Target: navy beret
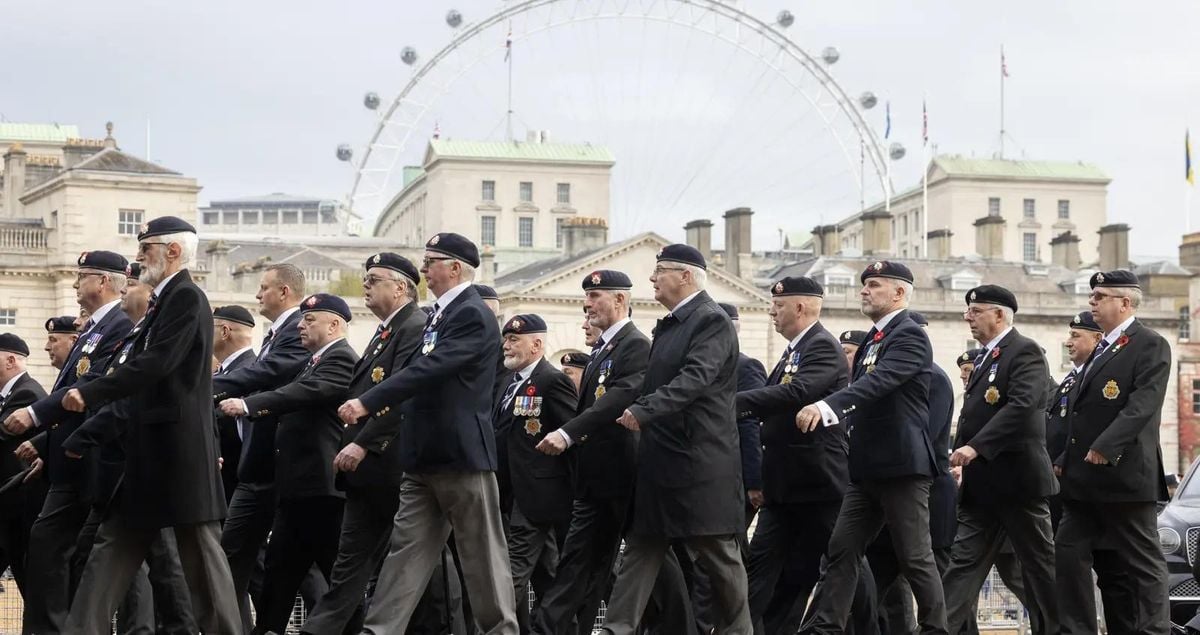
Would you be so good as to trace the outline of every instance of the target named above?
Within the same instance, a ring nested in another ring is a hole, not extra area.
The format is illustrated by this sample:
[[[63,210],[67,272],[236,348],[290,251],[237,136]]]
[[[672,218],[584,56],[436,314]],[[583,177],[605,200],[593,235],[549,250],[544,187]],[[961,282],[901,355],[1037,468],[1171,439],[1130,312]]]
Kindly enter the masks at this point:
[[[1092,275],[1090,279],[1090,288],[1102,287],[1123,288],[1131,288],[1140,289],[1139,279],[1133,272],[1126,270],[1116,270],[1107,272],[1098,272]]]
[[[341,298],[335,295],[324,293],[317,293],[310,296],[303,301],[301,305],[301,312],[304,313],[318,311],[323,311],[333,313],[341,317],[346,323],[351,320],[351,311],[349,305]]]
[[[564,367],[571,367],[583,369],[585,368],[590,360],[590,356],[583,353],[572,353],[568,352],[561,356],[560,365]]]
[[[733,304],[721,302],[717,304],[728,316],[732,320],[739,320],[739,315],[738,308]]]
[[[368,270],[374,267],[384,268],[392,270],[405,276],[415,284],[419,284],[420,275],[416,266],[409,260],[401,255],[390,252],[382,252],[376,254],[367,260],[365,264],[365,269]]]
[[[584,277],[582,284],[583,291],[596,290],[630,290],[632,287],[632,282],[628,275],[622,272],[613,270],[596,270]]]
[[[547,326],[545,321],[539,316],[535,314],[520,314],[514,316],[507,321],[503,327],[502,331],[502,335],[506,336],[511,334],[522,335],[547,332]]]
[[[254,319],[250,312],[244,307],[237,305],[229,305],[216,308],[213,312],[213,317],[216,318],[241,324],[252,327],[256,324]]]
[[[842,332],[839,336],[839,342],[845,344],[861,345],[867,336],[867,331],[857,330],[849,330]]]
[[[914,280],[913,274],[908,267],[901,263],[883,260],[885,261],[877,261],[867,267],[860,276],[860,282],[865,283],[867,279],[875,277],[889,278],[899,280],[913,284]]]
[[[171,216],[163,216],[150,220],[142,225],[136,238],[140,241],[152,237],[185,232],[196,233],[196,229],[189,223],[177,217]]]
[[[956,361],[957,365],[961,366],[968,363],[973,364],[975,359],[987,350],[983,348],[977,348],[975,349],[970,349],[960,355]]]
[[[796,276],[792,277],[786,277],[776,282],[772,287],[771,292],[773,297],[794,296],[802,296],[823,297],[824,293],[823,286],[817,281],[807,277],[801,276]]]
[[[1090,311],[1083,311],[1073,317],[1069,325],[1070,328],[1084,330],[1093,331],[1099,333],[1104,333],[1103,329],[1096,323]]]
[[[77,260],[78,267],[82,269],[92,269],[125,275],[128,264],[127,258],[110,251],[96,250],[98,251],[86,251],[81,253]]]
[[[466,263],[474,267],[478,267],[480,263],[480,258],[477,246],[468,239],[460,234],[449,232],[437,233],[429,239],[425,246],[425,250],[443,254]]]
[[[660,262],[675,262],[683,264],[695,266],[706,270],[706,263],[704,257],[698,249],[686,244],[671,244],[661,249],[657,255],[656,260]]]
[[[1018,307],[1017,301],[1014,294],[1006,288],[996,285],[981,285],[970,290],[965,294],[964,299],[967,304],[976,303],[999,305],[1009,308],[1016,314]]]
[[[136,280],[140,278],[141,270],[141,264],[135,261],[128,264],[125,269],[125,274],[128,278]]]
[[[75,325],[76,316],[67,315],[49,318],[45,324],[45,328],[48,333],[64,333],[73,334],[77,333]]]
[[[929,323],[928,319],[921,313],[914,311],[909,311],[909,316],[911,320],[920,326],[927,327]]]
[[[474,284],[472,285],[482,300],[483,299],[489,299],[499,301],[499,296],[493,287],[481,284]]]
[[[0,336],[0,352],[6,352],[13,353],[27,357],[30,352],[27,344],[17,335],[10,333],[2,333]]]

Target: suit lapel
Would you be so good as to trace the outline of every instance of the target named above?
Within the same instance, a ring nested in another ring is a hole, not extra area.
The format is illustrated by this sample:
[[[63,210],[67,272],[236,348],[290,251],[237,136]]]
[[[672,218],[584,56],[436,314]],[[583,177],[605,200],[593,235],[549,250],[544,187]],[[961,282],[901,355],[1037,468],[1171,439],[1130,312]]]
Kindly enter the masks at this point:
[[[1120,354],[1127,344],[1118,348],[1115,342],[1110,345],[1084,369],[1084,376],[1076,381],[1074,390],[1082,392],[1109,362],[1113,358]],[[1137,335],[1141,327],[1140,323],[1136,318],[1122,334],[1131,339]]]
[[[585,386],[598,371],[603,362],[612,356],[617,346],[620,342],[629,332],[634,327],[631,321],[619,330],[613,338],[611,342],[607,342],[593,360],[591,360],[585,369],[584,374],[581,380],[581,386]]]
[[[1016,332],[1014,328],[986,355],[982,363],[974,369],[968,383],[966,391],[969,393],[984,375],[989,373],[992,364],[999,364],[1001,356],[1003,358],[1003,349],[1010,341]],[[999,350],[999,357],[995,354]],[[985,365],[988,369],[984,369]]]
[[[389,334],[387,339],[380,346],[377,340],[382,333],[372,338],[363,354],[356,364],[351,383],[357,382],[365,371],[371,367],[375,359],[381,356],[392,347],[396,339],[394,331],[397,324],[410,315],[412,311],[416,309],[416,302],[411,302],[393,315],[385,326],[384,331]],[[377,347],[379,352],[375,353]]]

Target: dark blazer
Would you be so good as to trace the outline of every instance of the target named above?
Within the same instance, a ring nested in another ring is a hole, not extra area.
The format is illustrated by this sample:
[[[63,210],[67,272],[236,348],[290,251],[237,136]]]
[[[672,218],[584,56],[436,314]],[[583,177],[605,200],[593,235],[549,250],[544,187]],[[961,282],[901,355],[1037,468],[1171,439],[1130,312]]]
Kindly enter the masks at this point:
[[[232,496],[233,491],[238,482],[237,478],[243,443],[238,431],[236,418],[222,415],[214,409],[214,419],[218,434],[220,455],[223,460],[221,474],[227,502]],[[233,358],[222,362],[222,369],[214,378],[225,375],[239,368],[253,363],[257,357],[253,349],[247,349]],[[243,433],[249,432],[248,427]]]
[[[910,319],[906,309],[891,318],[878,342],[873,340],[878,331],[872,326],[855,356],[849,385],[824,400],[843,423],[850,416],[850,478],[856,482],[912,476],[933,476],[936,472],[936,462],[928,427],[929,375],[922,371],[933,365],[931,345],[925,331]],[[877,344],[874,369],[868,372],[866,355]]]
[[[344,496],[334,485],[335,468],[332,463],[341,446],[342,425],[337,413],[337,408],[348,399],[348,390],[358,356],[346,339],[341,339],[324,351],[315,362],[309,361],[294,380],[274,390],[255,394],[244,399],[247,411],[255,418],[278,416],[276,431],[275,483],[277,494],[281,500],[318,496]]]
[[[1054,460],[1061,456],[1066,449],[1068,436],[1067,425],[1067,408],[1069,401],[1069,396],[1076,381],[1076,370],[1072,369],[1056,387],[1053,392],[1053,398],[1049,399],[1045,410],[1046,440],[1046,447],[1049,457]]]
[[[310,355],[300,342],[298,326],[302,313],[297,309],[284,322],[269,343],[264,342],[255,361],[236,370],[213,378],[214,404],[231,397],[245,397],[261,391],[273,390],[291,381],[306,365]],[[271,483],[274,476],[275,454],[274,441],[278,421],[275,416],[259,418],[246,417],[237,477],[240,482],[255,483]]]
[[[30,375],[25,372],[14,384],[8,396],[0,400],[0,421],[6,419],[10,414],[33,404],[46,396],[45,389]],[[22,471],[24,467],[21,462],[13,453],[22,443],[38,434],[37,429],[32,428],[21,435],[13,436],[0,430],[0,483],[6,482],[9,478]]]
[[[743,486],[748,490],[763,490],[762,462],[761,423],[758,417],[739,414],[738,427],[742,469]],[[739,352],[737,371],[737,388],[738,392],[761,388],[766,385],[767,375],[761,362]]]
[[[741,477],[740,450],[734,405],[737,377],[738,339],[731,321],[711,297],[704,291],[657,323],[641,395],[629,409],[641,426],[631,534],[671,538],[732,534],[745,531],[744,493]]]
[[[411,302],[393,316],[384,331],[372,338],[353,372],[349,393],[352,399],[399,371],[410,357],[420,346],[426,317],[415,302]],[[395,410],[379,418],[371,418],[358,425],[342,426],[341,447],[354,442],[368,451],[354,472],[338,472],[336,481],[339,487],[399,487],[403,474],[399,460],[400,446],[392,442],[399,427],[400,411]]]
[[[954,410],[954,386],[949,377],[941,368],[935,365],[930,368],[929,409],[929,432],[934,451],[937,473],[931,485],[929,501],[929,511],[931,542],[934,549],[950,547],[954,542],[957,526],[957,507],[958,489],[949,466],[949,455],[950,433]]]
[[[520,385],[511,403],[500,411],[501,399],[515,372],[508,370],[499,394],[495,396],[497,410],[494,421],[499,467],[497,475],[501,501],[513,501],[528,520],[534,523],[548,523],[564,521],[570,519],[572,498],[570,477],[566,455],[550,456],[536,450],[537,444],[549,433],[557,429],[574,415],[577,399],[573,382],[543,358],[534,368],[529,378]],[[521,404],[522,398],[540,400],[534,404]]]
[[[845,425],[822,426],[807,434],[800,432],[795,423],[795,415],[804,406],[822,399],[847,385],[849,374],[844,354],[836,338],[817,321],[804,335],[790,355],[785,353],[770,375],[766,387],[737,393],[737,409],[742,414],[753,413],[762,417],[764,499],[767,505],[841,500],[849,480],[848,471],[849,442]],[[789,374],[786,370],[792,359],[798,360],[798,368]]]
[[[83,422],[86,414],[94,413],[96,409],[89,408],[90,413],[71,413],[62,408],[62,398],[71,389],[102,376],[121,343],[134,325],[118,304],[95,324],[89,333],[78,338],[55,384],[55,388],[50,395],[31,406],[47,434],[38,452],[44,461],[44,472],[50,484],[82,484],[84,472],[83,465],[77,460],[66,458],[62,444]],[[88,371],[82,374],[77,372],[85,366]],[[88,343],[95,337],[95,344]]]
[[[1043,410],[1045,402],[1045,379],[1048,374],[1045,358],[1038,344],[1013,329],[994,347],[989,355],[974,371],[968,381],[954,443],[955,449],[969,444],[980,455],[963,469],[961,501],[965,506],[1027,500],[1055,494],[1059,488],[1045,446],[1045,430]]]
[[[469,285],[424,328],[423,337],[432,341],[432,347],[423,342],[410,356],[404,368],[358,396],[362,403],[376,420],[399,409],[398,433],[388,430],[400,445],[400,468],[414,473],[495,471],[497,463],[491,420],[492,395],[498,350],[499,330],[495,316],[482,301],[474,289]]]
[[[1159,442],[1161,410],[1171,369],[1170,346],[1164,338],[1136,319],[1123,334],[1129,340],[1121,344],[1115,343],[1092,360],[1070,393],[1067,422],[1069,439],[1064,453],[1058,460],[1063,472],[1061,480],[1063,498],[1084,501],[1122,502],[1153,502],[1167,499],[1163,464]],[[1095,465],[1084,462],[1088,449],[1094,449],[1109,461],[1109,465]]]
[[[573,442],[567,455],[573,466],[574,497],[609,498],[629,498],[632,494],[636,463],[637,435],[615,422],[640,394],[651,345],[650,340],[630,322],[621,327],[588,364],[581,379],[577,415],[562,426]],[[601,384],[604,388],[603,396],[597,397]]]
[[[225,502],[217,462],[218,453],[212,418],[212,311],[204,292],[196,286],[185,269],[170,279],[136,334],[127,360],[109,373],[78,388],[89,408],[98,409],[118,399],[128,399],[128,417],[124,443],[126,459],[124,480],[115,502],[125,522],[134,527],[152,528],[219,520],[225,515]]]

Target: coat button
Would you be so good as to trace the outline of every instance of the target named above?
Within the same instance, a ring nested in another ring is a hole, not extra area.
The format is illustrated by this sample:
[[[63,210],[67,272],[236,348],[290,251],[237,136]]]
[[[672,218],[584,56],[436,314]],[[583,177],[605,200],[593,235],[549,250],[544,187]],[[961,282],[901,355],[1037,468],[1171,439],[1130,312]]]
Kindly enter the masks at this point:
[[[1076,440],[1075,438],[1071,438],[1071,444],[1076,444]]]

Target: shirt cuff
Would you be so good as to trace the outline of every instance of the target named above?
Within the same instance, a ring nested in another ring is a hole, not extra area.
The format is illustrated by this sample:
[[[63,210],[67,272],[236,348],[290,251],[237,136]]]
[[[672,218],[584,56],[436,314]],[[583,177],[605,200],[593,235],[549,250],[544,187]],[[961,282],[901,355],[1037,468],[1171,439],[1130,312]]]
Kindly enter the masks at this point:
[[[568,448],[573,445],[573,441],[566,431],[561,428],[554,431],[559,433],[566,443]]]
[[[236,400],[240,407],[242,411],[242,416],[246,416],[249,415],[249,411],[247,407],[246,403],[244,399],[238,399]]]
[[[41,427],[41,423],[38,419],[37,415],[32,406],[27,406],[26,409],[32,420],[34,427]]]
[[[821,415],[823,426],[830,426],[839,423],[839,419],[832,409],[822,400],[815,404]]]

